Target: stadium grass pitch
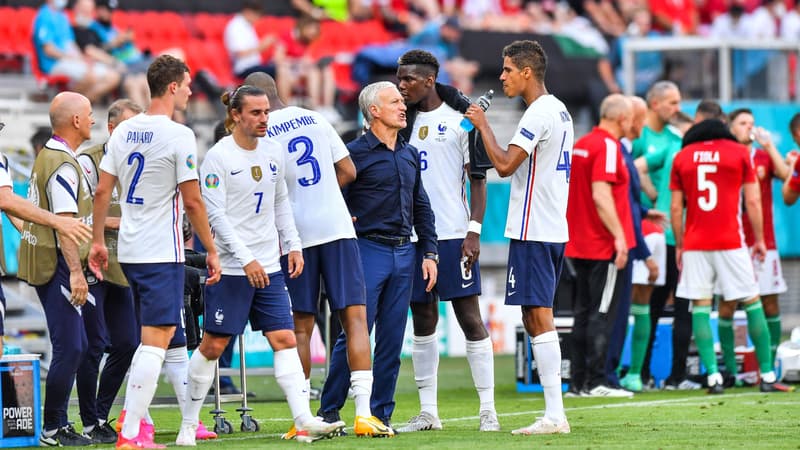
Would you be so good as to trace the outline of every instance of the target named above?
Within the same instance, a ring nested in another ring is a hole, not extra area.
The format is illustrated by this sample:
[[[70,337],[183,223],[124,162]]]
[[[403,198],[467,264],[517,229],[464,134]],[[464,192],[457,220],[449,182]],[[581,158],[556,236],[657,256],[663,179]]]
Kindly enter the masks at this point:
[[[516,392],[512,356],[496,357],[496,406],[502,431],[497,433],[478,433],[478,402],[466,358],[441,358],[439,378],[439,411],[444,430],[403,434],[391,439],[355,438],[350,427],[348,436],[306,444],[279,439],[290,426],[289,410],[273,377],[248,377],[248,389],[258,394],[256,400],[249,402],[261,430],[255,434],[238,431],[241,421],[236,410],[238,403],[225,403],[223,408],[235,431],[212,441],[198,441],[198,447],[234,449],[283,448],[306,445],[327,449],[509,449],[538,447],[555,448],[635,448],[639,449],[670,448],[800,448],[800,393],[761,394],[757,387],[729,389],[723,396],[709,396],[703,391],[657,391],[638,394],[632,399],[564,398],[572,434],[549,436],[512,436],[509,431],[529,424],[543,414],[544,402],[541,394],[520,394]],[[393,423],[397,427],[418,412],[418,401],[410,360],[404,358],[399,379]],[[160,406],[151,409],[156,425],[156,441],[172,447],[180,424],[180,414],[176,406]],[[342,411],[342,418],[352,427],[354,410],[351,399]],[[171,386],[162,378],[156,395],[166,397],[172,394]],[[209,404],[201,414],[201,419],[210,429],[213,425]],[[69,416],[78,422],[77,408],[71,407]],[[320,403],[312,402],[312,414]],[[119,406],[111,411],[116,415]]]

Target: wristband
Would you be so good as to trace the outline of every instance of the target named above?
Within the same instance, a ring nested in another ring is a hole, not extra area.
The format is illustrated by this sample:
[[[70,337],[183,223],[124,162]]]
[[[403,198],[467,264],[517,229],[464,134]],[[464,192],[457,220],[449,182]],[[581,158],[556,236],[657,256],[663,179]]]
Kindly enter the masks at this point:
[[[468,227],[468,232],[471,232],[480,235],[481,233],[482,228],[482,224],[474,220],[470,220]]]

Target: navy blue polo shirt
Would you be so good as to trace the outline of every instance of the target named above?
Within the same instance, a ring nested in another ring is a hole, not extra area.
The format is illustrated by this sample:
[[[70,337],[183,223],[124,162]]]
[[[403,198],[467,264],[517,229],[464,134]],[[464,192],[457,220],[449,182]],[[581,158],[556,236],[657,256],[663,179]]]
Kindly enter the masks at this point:
[[[437,253],[437,236],[435,231],[434,218],[429,199],[421,182],[419,152],[399,135],[394,150],[390,149],[370,131],[346,144],[357,171],[356,180],[344,190],[345,200],[352,216],[356,217],[354,224],[357,235],[375,234],[410,237],[413,226],[419,238],[419,244],[425,252]]]

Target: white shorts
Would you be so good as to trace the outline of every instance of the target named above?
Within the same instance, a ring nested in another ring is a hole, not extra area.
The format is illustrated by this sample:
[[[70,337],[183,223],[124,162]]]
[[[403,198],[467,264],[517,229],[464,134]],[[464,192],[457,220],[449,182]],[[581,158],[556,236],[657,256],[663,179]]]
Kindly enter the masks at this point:
[[[747,300],[759,295],[758,286],[748,248],[714,251],[685,251],[682,256],[682,268],[675,296],[693,300],[712,299],[716,285],[724,300]]]
[[[658,266],[659,272],[657,279],[652,285],[659,286],[664,286],[666,278],[666,246],[665,235],[662,233],[651,233],[643,237],[653,259]],[[649,273],[648,269],[644,260],[634,260],[632,268],[632,277],[634,285],[647,285],[652,284],[648,282]]]
[[[771,295],[783,293],[787,291],[787,286],[782,274],[782,269],[779,254],[777,250],[768,250],[764,262],[762,263],[754,259],[753,261],[755,273],[758,281],[760,296]]]

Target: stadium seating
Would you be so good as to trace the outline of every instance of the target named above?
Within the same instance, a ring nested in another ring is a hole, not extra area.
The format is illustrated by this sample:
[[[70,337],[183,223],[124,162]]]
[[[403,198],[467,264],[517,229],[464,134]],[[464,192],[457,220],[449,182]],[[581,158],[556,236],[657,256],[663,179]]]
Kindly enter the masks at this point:
[[[187,62],[193,71],[206,70],[213,74],[222,85],[232,85],[239,81],[235,79],[229,58],[225,50],[223,37],[225,26],[232,16],[228,14],[194,13],[180,13],[172,11],[151,11],[117,10],[114,14],[114,25],[120,29],[130,29],[134,31],[137,46],[154,54],[176,47],[182,48],[186,55]],[[354,54],[364,45],[386,42],[394,38],[378,20],[353,23],[323,22],[320,40],[313,45],[311,51],[315,57],[331,57],[338,88],[345,92],[355,91],[358,86],[350,77],[350,63]],[[34,52],[31,31],[36,9],[29,7],[0,7],[0,66],[0,71],[30,71],[36,78],[40,86],[61,89],[65,88],[67,80],[63,77],[50,77],[40,73]],[[296,20],[292,17],[264,16],[255,26],[259,35],[272,34],[278,36],[289,34]],[[267,50],[264,55],[265,59],[271,58],[271,50]],[[24,60],[29,62],[27,69]]]

